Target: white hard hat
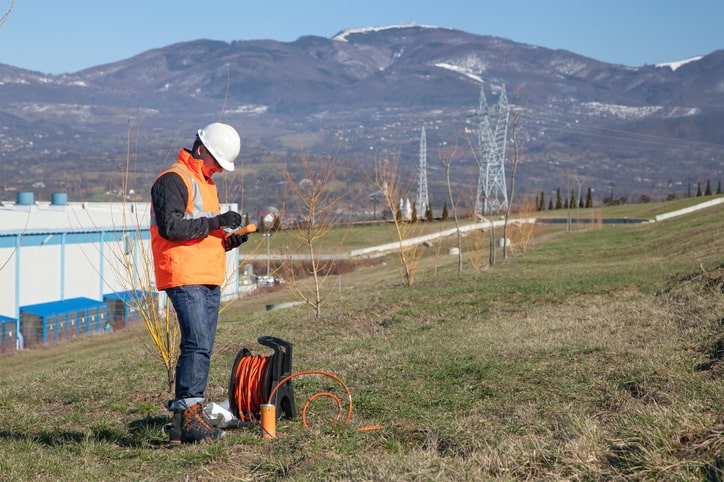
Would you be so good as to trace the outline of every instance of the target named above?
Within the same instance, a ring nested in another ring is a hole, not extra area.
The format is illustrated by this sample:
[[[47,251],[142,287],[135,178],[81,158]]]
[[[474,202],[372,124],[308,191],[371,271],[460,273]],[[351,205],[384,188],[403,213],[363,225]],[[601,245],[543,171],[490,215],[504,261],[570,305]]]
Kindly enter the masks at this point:
[[[234,160],[238,157],[240,150],[240,137],[236,130],[228,124],[218,123],[212,123],[203,128],[198,130],[197,135],[205,147],[223,169],[230,171],[234,171]]]

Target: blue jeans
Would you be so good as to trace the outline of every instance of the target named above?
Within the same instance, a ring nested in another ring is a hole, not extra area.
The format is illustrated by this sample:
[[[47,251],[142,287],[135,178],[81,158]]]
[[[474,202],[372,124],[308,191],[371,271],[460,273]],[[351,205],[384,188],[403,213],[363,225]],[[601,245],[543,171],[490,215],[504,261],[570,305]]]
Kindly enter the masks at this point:
[[[180,353],[176,368],[175,385],[175,399],[170,401],[168,407],[169,411],[181,411],[193,405],[204,401],[204,395],[207,384],[211,356],[214,345],[219,311],[221,290],[219,286],[201,285],[186,285],[165,290],[175,309],[179,324],[181,336]]]

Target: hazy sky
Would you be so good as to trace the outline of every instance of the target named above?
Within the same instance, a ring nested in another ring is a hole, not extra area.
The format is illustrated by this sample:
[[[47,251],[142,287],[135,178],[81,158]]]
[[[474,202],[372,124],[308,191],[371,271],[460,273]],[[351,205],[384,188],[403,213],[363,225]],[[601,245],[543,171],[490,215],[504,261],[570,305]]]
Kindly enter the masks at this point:
[[[413,23],[453,28],[476,34],[499,36],[518,42],[556,49],[564,49],[602,61],[631,66],[678,61],[724,49],[724,0],[348,0],[195,0],[0,0],[0,17],[13,6],[0,30],[0,63],[51,74],[67,73],[128,58],[147,50],[201,38],[225,41],[259,39],[292,41],[303,35],[316,35],[329,38],[343,29]]]

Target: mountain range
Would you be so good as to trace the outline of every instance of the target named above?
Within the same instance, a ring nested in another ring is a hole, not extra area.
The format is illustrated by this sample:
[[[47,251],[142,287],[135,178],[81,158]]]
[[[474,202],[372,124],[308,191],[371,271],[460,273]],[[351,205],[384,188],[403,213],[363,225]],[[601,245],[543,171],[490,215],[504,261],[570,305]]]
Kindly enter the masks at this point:
[[[414,194],[421,157],[420,131],[425,126],[427,177],[431,200],[446,198],[440,159],[454,159],[451,169],[456,191],[469,198],[475,193],[478,176],[478,133],[481,93],[494,113],[505,91],[509,110],[507,156],[511,160],[513,132],[519,148],[515,190],[528,195],[590,186],[598,197],[630,201],[689,195],[693,185],[721,182],[724,159],[724,49],[678,63],[632,67],[605,63],[564,50],[553,50],[497,37],[476,35],[453,29],[416,25],[400,25],[343,31],[331,38],[304,36],[293,42],[261,40],[227,42],[199,39],[150,50],[127,59],[63,75],[49,75],[0,64],[0,174],[5,190],[38,190],[41,197],[57,191],[68,191],[71,200],[91,200],[114,190],[123,171],[132,171],[137,192],[146,192],[155,175],[174,158],[177,148],[189,145],[199,126],[221,119],[237,127],[242,137],[241,169],[229,178],[227,189],[250,205],[279,204],[280,168],[297,165],[300,157],[333,157],[348,187],[374,178],[374,164],[384,160],[395,160]]]

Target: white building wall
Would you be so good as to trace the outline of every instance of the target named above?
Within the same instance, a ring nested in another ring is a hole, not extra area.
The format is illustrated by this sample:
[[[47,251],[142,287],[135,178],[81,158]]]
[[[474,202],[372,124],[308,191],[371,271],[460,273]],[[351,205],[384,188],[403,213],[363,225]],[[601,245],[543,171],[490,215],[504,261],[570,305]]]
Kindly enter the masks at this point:
[[[79,203],[62,206],[35,205],[21,209],[7,203],[0,203],[0,307],[0,314],[16,319],[20,306],[80,297],[102,300],[104,294],[155,287],[148,226],[149,203]],[[238,250],[232,250],[227,255],[226,282],[222,288],[222,299],[227,300],[240,296],[238,269],[240,258]],[[233,204],[221,205],[222,211],[239,209]],[[21,245],[17,252],[15,248],[17,241]]]
[[[17,258],[20,263],[20,291],[19,302],[20,306],[39,303],[54,299],[60,299],[61,291],[60,246],[54,245],[21,247]],[[15,316],[14,312],[10,315]]]
[[[14,308],[17,291],[19,287],[16,284],[16,261],[14,248],[0,248],[0,288],[2,292],[2,296],[0,296],[0,314],[9,317],[14,318],[16,315]]]
[[[102,268],[100,249],[100,243],[67,244],[64,247],[65,257],[63,274],[58,275],[63,278],[64,299],[80,297],[85,297],[98,300],[102,299],[101,284],[101,275],[108,276],[101,272]]]
[[[152,272],[152,259],[150,252],[150,244],[149,240],[136,239],[137,233],[126,233],[123,237],[106,240],[103,245],[102,250],[104,263],[103,270],[103,293],[118,292],[140,289],[146,290],[150,287],[154,287],[153,279],[149,280],[145,273]],[[148,257],[139,257],[137,254],[139,250],[146,250]],[[145,266],[146,262],[151,264],[150,266]]]

